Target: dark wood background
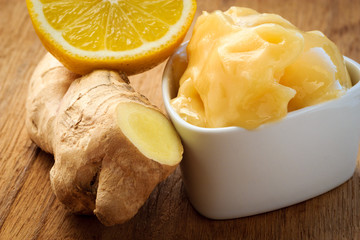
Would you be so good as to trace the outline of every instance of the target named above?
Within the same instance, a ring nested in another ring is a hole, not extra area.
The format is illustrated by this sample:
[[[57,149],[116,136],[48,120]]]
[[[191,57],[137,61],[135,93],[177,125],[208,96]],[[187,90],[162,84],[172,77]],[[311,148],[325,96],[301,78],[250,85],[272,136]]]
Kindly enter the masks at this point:
[[[43,152],[32,143],[28,136],[24,125],[25,105],[28,81],[36,65],[45,52],[32,27],[26,8],[25,0],[0,0],[0,239],[360,239],[360,180],[358,167],[351,179],[339,187],[325,194],[302,203],[276,211],[240,219],[219,221],[210,220],[199,215],[188,202],[184,189],[179,169],[155,189],[148,200],[135,217],[125,224],[112,227],[103,227],[95,217],[76,216],[68,213],[55,197],[50,186],[49,171],[53,164],[53,157]],[[279,14],[304,30],[321,30],[338,45],[343,54],[360,62],[360,0],[346,0],[304,0],[300,1],[264,0],[233,1],[228,0],[198,0],[197,17],[202,11],[225,10],[233,5],[250,7],[262,12],[270,12]],[[153,103],[163,108],[160,86],[163,64],[143,74],[131,77],[131,82],[134,87],[149,98]]]

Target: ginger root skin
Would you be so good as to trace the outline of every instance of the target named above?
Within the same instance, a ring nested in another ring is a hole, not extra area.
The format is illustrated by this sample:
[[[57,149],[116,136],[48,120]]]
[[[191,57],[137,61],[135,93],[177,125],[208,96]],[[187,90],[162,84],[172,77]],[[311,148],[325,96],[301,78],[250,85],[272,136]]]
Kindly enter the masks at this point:
[[[70,72],[48,53],[35,70],[30,82],[27,105],[26,127],[31,138],[39,147],[48,152],[54,154],[55,163],[50,172],[51,185],[57,198],[72,212],[82,214],[95,214],[102,223],[107,226],[123,223],[133,217],[144,203],[158,183],[162,181],[175,170],[182,158],[183,149],[181,141],[171,123],[159,109],[151,104],[144,96],[134,91],[128,83],[127,77],[114,71],[98,70],[84,76],[79,76]],[[161,131],[166,139],[159,138],[153,144],[150,136],[145,135],[138,138],[136,134],[130,136],[125,130],[136,133],[142,132],[142,128],[154,128],[152,132]],[[119,119],[123,116],[120,110],[129,109],[131,113],[135,105],[134,113],[126,114],[122,122],[130,122],[124,126]],[[146,156],[143,146],[149,143],[148,149],[154,149],[153,159]],[[170,153],[160,147],[165,142],[171,142]],[[132,119],[138,119],[141,130],[131,130],[138,127],[131,124]],[[155,120],[150,123],[145,119],[149,117]],[[156,149],[162,149],[159,154]],[[169,162],[164,160],[169,156]]]

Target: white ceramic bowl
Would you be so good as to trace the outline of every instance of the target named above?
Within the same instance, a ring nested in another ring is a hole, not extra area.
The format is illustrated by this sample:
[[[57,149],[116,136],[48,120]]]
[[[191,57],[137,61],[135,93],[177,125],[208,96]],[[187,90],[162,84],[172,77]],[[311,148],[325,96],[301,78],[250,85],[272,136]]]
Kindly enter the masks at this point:
[[[183,180],[188,197],[193,206],[204,216],[214,219],[225,219],[243,217],[282,208],[308,199],[326,192],[338,186],[346,181],[352,176],[355,169],[360,135],[360,65],[349,58],[344,58],[354,86],[341,98],[298,110],[290,113],[282,120],[277,122],[263,125],[255,130],[248,130],[238,127],[214,128],[203,128],[192,125],[182,120],[170,106],[170,100],[176,96],[180,74],[185,66],[173,65],[174,56],[186,59],[186,45],[182,45],[178,50],[169,60],[164,71],[162,85],[163,97],[166,110],[182,139],[184,146],[184,156],[181,166]]]

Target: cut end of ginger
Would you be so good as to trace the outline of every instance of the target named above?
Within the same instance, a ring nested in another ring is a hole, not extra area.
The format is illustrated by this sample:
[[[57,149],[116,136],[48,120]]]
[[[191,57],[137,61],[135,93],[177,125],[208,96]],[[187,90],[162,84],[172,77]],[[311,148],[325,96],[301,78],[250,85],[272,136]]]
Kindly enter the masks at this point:
[[[173,166],[179,163],[182,158],[183,149],[180,138],[178,136],[171,122],[161,113],[153,109],[137,103],[131,102],[125,102],[123,103],[119,103],[117,107],[117,122],[124,135],[131,141],[144,156],[161,164]]]

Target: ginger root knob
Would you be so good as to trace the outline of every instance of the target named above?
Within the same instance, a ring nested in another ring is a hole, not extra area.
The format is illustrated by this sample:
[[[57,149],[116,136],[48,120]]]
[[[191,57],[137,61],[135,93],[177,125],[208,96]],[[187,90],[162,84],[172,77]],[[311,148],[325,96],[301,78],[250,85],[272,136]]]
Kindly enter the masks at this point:
[[[102,223],[108,226],[125,222],[134,216],[147,199],[155,186],[174,171],[182,158],[183,148],[179,137],[171,123],[161,111],[150,103],[145,97],[133,90],[125,76],[113,71],[98,70],[84,76],[80,76],[70,72],[48,53],[35,70],[30,82],[27,105],[26,127],[32,140],[42,149],[54,155],[55,162],[50,172],[51,185],[57,198],[72,212],[83,214],[95,214]]]

